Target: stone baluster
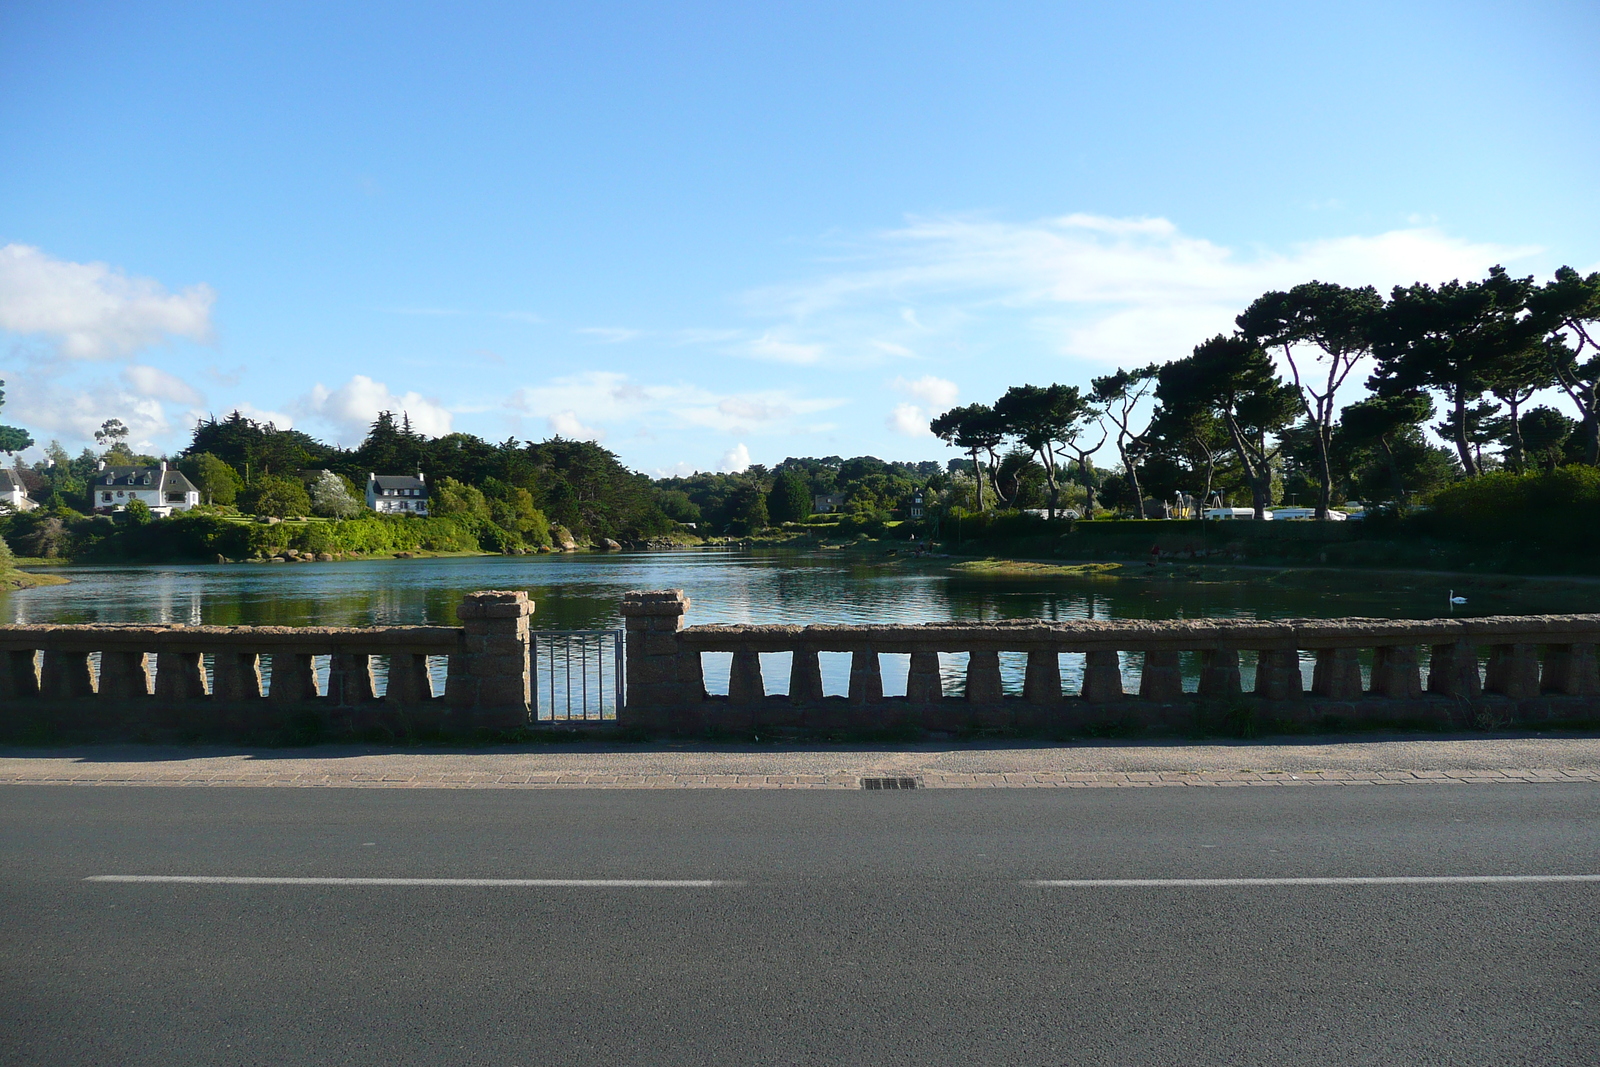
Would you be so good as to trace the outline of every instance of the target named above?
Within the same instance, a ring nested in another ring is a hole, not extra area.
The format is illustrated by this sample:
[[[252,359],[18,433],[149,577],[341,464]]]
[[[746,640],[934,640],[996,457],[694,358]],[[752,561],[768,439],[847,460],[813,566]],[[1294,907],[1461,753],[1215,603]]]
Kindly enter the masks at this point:
[[[1536,646],[1530,643],[1514,643],[1492,645],[1483,689],[1517,700],[1532,699],[1540,694],[1540,667]]]
[[[291,707],[305,704],[316,699],[318,695],[312,655],[298,652],[274,651],[269,658],[270,670],[268,696],[268,702],[277,707]]]
[[[212,672],[213,680],[212,695],[218,702],[235,703],[254,701],[261,698],[263,690],[260,666],[260,656],[254,652],[242,652],[226,648],[213,654]]]
[[[369,654],[335,653],[330,656],[330,668],[328,682],[328,696],[335,706],[348,707],[372,702],[375,698],[373,674]]]
[[[859,649],[852,651],[848,696],[849,703],[855,705],[881,703],[884,699],[879,659],[877,651]]]
[[[73,700],[93,696],[94,689],[88,653],[75,651],[46,650],[43,657],[43,668],[41,678],[41,690],[44,697],[51,700]]]
[[[163,704],[171,704],[205,697],[207,693],[202,654],[197,652],[184,652],[162,651],[157,653],[155,685],[155,698]]]
[[[1198,693],[1202,698],[1223,699],[1237,696],[1243,691],[1240,679],[1238,651],[1229,649],[1204,649],[1201,654],[1202,659]]]
[[[1421,697],[1422,689],[1417,649],[1413,646],[1379,646],[1375,650],[1370,690],[1373,694],[1396,700],[1413,700]]]
[[[651,729],[697,732],[704,728],[702,703],[706,699],[699,652],[683,648],[678,634],[691,601],[681,590],[626,593],[620,607],[626,627],[626,695],[619,722]]]
[[[1316,650],[1316,661],[1313,678],[1313,694],[1327,700],[1348,701],[1359,699],[1363,692],[1358,650],[1351,648],[1325,648]]]
[[[1119,655],[1116,651],[1101,650],[1087,652],[1081,692],[1084,700],[1091,703],[1105,703],[1124,699],[1124,694]]]
[[[1053,704],[1061,702],[1062,696],[1059,655],[1056,651],[1028,651],[1024,683],[1023,698],[1025,702],[1037,704]]]
[[[1003,688],[997,651],[982,650],[970,652],[966,676],[966,701],[971,704],[997,704],[1003,701]]]
[[[121,701],[146,699],[151,696],[151,680],[147,653],[140,651],[102,651],[98,691],[103,700]]]
[[[1298,649],[1270,649],[1258,651],[1254,695],[1267,700],[1288,700],[1302,697],[1304,690]]]
[[[728,696],[730,703],[743,705],[762,703],[766,697],[759,652],[747,650],[737,650],[732,653]]]
[[[0,651],[0,700],[11,700],[37,697],[40,691],[37,664],[37,650],[31,649]]]
[[[943,688],[938,653],[930,651],[911,652],[907,681],[907,701],[919,705],[939,703],[943,698]]]
[[[789,701],[794,704],[814,705],[823,699],[823,689],[818,652],[815,648],[802,645],[794,650],[792,656],[789,691]]]
[[[422,704],[433,699],[434,693],[426,655],[411,653],[395,653],[388,656],[388,676],[387,685],[383,699],[387,703],[408,707]]]
[[[1548,645],[1543,662],[1541,676],[1541,688],[1543,692],[1576,696],[1593,696],[1600,692],[1600,666],[1597,662],[1595,645],[1591,644]]]
[[[455,728],[498,731],[519,729],[528,725],[531,708],[531,673],[529,663],[529,618],[535,608],[524,591],[483,591],[466,594],[456,612],[462,623],[461,650],[449,658],[445,696]]]
[[[1427,691],[1460,699],[1478,699],[1482,691],[1476,650],[1469,640],[1463,639],[1454,642],[1432,646]]]
[[[1163,703],[1175,703],[1185,698],[1179,651],[1153,650],[1144,652],[1141,678],[1140,695],[1141,700]]]

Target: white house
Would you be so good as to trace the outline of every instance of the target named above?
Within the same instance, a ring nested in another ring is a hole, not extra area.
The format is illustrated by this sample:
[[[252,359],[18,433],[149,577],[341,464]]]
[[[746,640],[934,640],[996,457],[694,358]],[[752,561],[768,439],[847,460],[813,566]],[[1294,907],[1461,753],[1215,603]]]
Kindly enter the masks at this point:
[[[107,513],[123,509],[134,500],[139,500],[148,506],[156,516],[165,517],[176,511],[186,511],[200,504],[199,490],[181,473],[164,461],[157,467],[131,466],[107,466],[102,460],[92,480],[90,490],[90,507],[92,512]]]
[[[428,491],[423,473],[419,472],[415,476],[401,475],[378,475],[370,472],[366,488],[366,503],[371,510],[381,513],[410,514],[424,516],[428,515]]]
[[[20,476],[8,470],[0,470],[0,504],[6,504],[16,511],[25,511],[33,509],[39,505],[29,497]]]

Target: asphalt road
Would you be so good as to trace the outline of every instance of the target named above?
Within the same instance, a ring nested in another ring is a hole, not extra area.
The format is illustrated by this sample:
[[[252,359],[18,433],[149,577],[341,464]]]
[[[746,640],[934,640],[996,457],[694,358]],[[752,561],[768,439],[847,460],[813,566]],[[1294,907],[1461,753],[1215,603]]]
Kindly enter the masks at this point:
[[[1600,1060],[1600,881],[1038,886],[1036,880],[1548,875],[1600,874],[1600,785],[1345,788],[927,791],[905,793],[413,791],[5,787],[0,800],[0,1063],[25,1064],[1266,1064],[1593,1064]],[[86,881],[101,875],[249,877],[724,881],[725,885],[244,884]]]

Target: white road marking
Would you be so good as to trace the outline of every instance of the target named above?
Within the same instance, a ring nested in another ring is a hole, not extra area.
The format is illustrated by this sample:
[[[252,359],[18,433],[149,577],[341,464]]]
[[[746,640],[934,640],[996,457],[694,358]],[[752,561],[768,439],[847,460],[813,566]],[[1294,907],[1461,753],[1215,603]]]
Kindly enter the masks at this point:
[[[1029,880],[1021,884],[1035,887],[1088,888],[1153,887],[1216,887],[1394,885],[1561,883],[1586,882],[1600,882],[1600,874],[1568,874],[1564,875],[1501,875],[1326,877],[1232,878],[1110,879]]]
[[[702,888],[743,886],[743,881],[644,879],[549,879],[459,878],[215,876],[185,875],[111,875],[89,876],[83,880],[91,882],[195,884],[210,885],[333,886],[423,886],[446,887],[577,888]]]

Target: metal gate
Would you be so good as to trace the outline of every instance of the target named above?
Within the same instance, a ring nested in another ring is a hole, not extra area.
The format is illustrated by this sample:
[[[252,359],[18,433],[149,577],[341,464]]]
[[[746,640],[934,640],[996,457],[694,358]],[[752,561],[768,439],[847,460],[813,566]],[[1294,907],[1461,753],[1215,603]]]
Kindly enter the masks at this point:
[[[623,630],[530,631],[530,659],[534,722],[554,723],[614,721],[623,702]]]

